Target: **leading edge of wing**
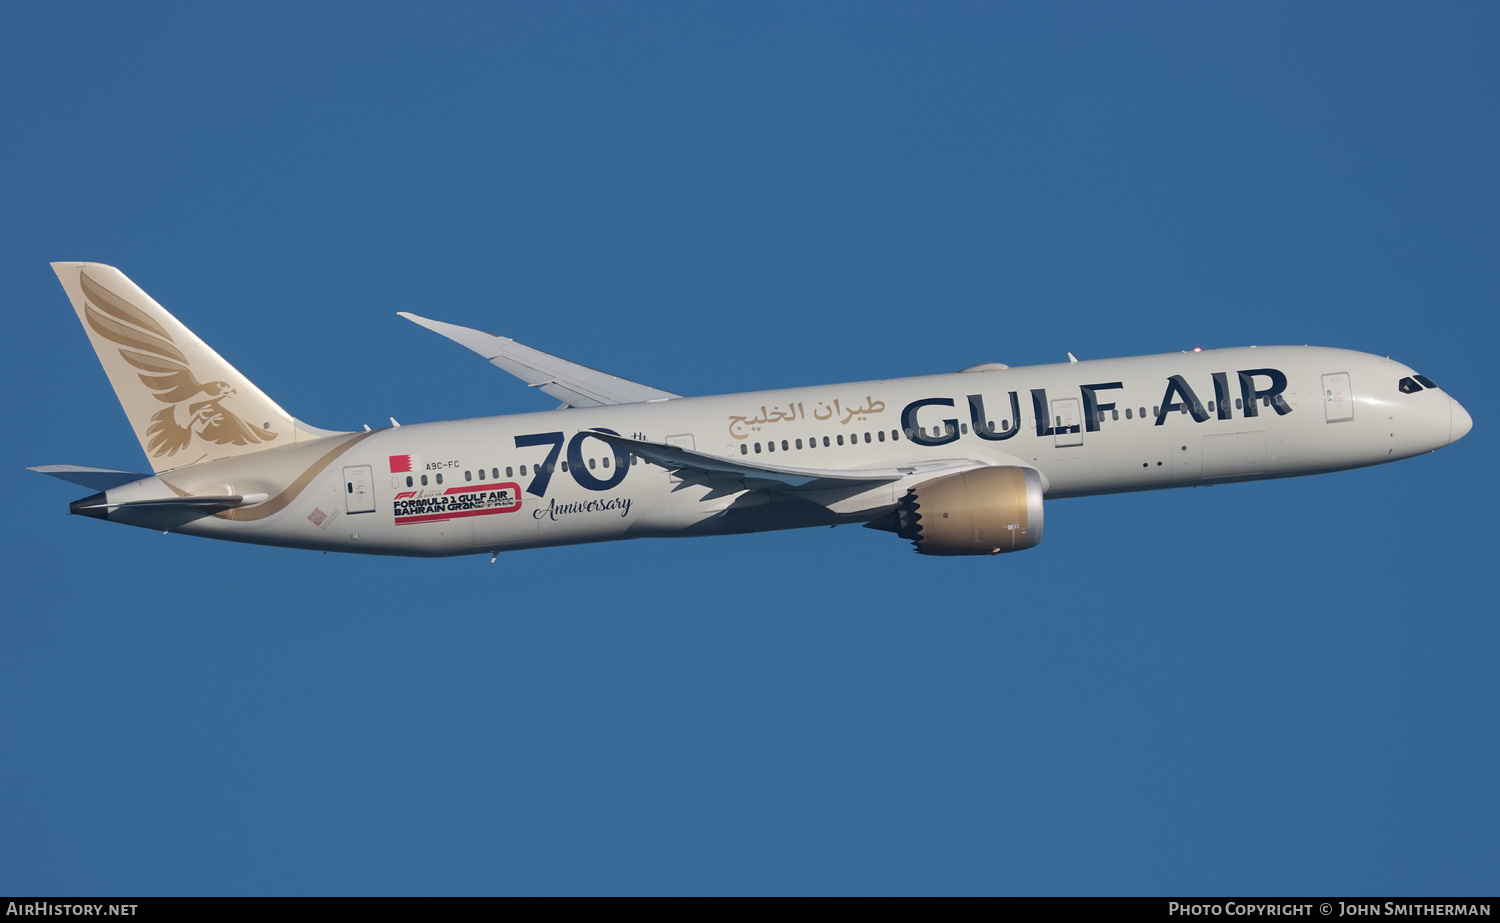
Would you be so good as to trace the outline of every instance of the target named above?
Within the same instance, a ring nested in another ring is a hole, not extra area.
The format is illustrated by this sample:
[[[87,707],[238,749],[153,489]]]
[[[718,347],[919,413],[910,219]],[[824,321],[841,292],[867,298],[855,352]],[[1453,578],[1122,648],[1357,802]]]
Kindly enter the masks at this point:
[[[816,469],[770,465],[710,455],[678,446],[629,438],[592,428],[590,435],[675,473],[696,475],[709,480],[741,480],[766,483],[779,489],[809,491],[897,481],[929,470],[978,466],[976,462],[951,460],[896,468],[861,469]]]
[[[674,399],[682,396],[602,372],[523,345],[509,338],[497,336],[470,328],[429,319],[407,312],[397,312],[401,317],[435,332],[477,353],[499,368],[572,407],[610,405]]]

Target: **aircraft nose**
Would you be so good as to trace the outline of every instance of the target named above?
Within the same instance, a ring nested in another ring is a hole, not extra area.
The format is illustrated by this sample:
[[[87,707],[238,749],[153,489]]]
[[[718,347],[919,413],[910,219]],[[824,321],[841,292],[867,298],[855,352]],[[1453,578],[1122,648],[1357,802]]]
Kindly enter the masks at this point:
[[[1450,433],[1450,444],[1457,441],[1467,434],[1472,428],[1472,417],[1458,402],[1450,397],[1451,406],[1450,411],[1451,416]]]

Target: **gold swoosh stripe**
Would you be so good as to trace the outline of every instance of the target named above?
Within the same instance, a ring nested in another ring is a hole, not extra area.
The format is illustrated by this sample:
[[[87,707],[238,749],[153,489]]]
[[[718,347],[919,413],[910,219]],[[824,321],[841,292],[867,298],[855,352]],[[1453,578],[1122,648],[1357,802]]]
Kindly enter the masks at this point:
[[[289,486],[275,497],[249,508],[226,510],[212,514],[218,518],[239,521],[255,521],[263,519],[282,511],[294,501],[312,480],[349,448],[361,441],[385,429],[385,428],[354,434],[340,441],[299,475]],[[188,496],[187,492],[163,480],[165,484],[181,496]]]

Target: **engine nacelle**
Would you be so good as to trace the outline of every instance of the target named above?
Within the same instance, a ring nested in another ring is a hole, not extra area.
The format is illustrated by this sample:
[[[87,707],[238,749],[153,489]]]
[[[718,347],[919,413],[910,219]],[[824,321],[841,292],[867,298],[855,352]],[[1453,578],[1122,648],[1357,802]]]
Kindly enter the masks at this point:
[[[988,467],[961,472],[916,485],[900,501],[896,513],[899,536],[910,539],[919,553],[931,555],[991,555],[1028,549],[1040,543],[1043,529],[1043,494],[1040,476],[1034,469],[1017,467]]]

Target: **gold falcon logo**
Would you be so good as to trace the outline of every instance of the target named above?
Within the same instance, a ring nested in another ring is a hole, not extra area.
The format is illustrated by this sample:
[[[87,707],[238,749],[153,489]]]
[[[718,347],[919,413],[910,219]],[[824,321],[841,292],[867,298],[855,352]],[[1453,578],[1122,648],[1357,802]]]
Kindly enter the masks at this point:
[[[276,432],[251,428],[220,402],[236,394],[235,388],[225,381],[201,383],[195,378],[184,355],[163,328],[143,312],[81,272],[87,323],[97,334],[121,346],[120,357],[140,371],[139,379],[166,407],[151,415],[147,449],[154,457],[169,456],[188,446],[194,436],[218,445],[250,445],[275,439]]]

